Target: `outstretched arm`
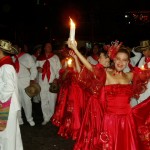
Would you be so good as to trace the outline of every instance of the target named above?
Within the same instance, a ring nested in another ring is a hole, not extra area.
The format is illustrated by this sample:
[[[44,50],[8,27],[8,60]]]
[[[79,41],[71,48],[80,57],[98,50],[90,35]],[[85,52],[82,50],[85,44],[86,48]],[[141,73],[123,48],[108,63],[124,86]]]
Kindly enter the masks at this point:
[[[83,64],[88,70],[93,71],[92,66],[83,55],[79,52],[77,48],[77,44],[76,41],[71,41],[73,40],[68,39],[68,47],[72,49],[78,57]]]
[[[131,58],[130,59],[133,66],[137,66],[136,65],[141,58],[142,54],[143,53],[137,52],[135,51],[133,47],[132,52],[135,56]]]

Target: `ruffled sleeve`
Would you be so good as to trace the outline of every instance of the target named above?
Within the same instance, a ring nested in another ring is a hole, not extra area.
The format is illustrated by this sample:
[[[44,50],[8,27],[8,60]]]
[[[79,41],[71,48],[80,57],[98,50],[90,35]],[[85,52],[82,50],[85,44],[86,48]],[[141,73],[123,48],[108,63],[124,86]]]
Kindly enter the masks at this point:
[[[71,81],[72,83],[72,77],[75,81],[76,80],[76,76],[79,74],[72,69],[74,68],[67,68],[65,69],[60,69],[59,74],[59,83],[62,87],[63,84],[63,86],[67,86],[70,85]]]
[[[104,86],[106,79],[106,74],[105,70],[101,64],[98,64],[93,66],[93,70],[92,72],[87,69],[85,68],[87,67],[83,67],[81,71],[78,76],[78,81],[79,83],[82,87],[90,92],[92,93],[90,94],[94,94],[99,95],[100,93],[101,88]]]
[[[147,86],[146,86],[148,82],[150,79],[150,69],[147,69],[143,70],[137,67],[135,67],[133,71],[133,97],[134,97],[138,99],[140,94],[145,92],[145,91],[147,88]]]

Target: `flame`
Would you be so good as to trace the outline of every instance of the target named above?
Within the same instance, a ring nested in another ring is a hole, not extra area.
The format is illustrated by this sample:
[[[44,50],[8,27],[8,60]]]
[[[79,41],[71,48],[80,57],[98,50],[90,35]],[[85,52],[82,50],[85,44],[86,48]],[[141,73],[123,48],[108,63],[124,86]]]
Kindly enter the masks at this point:
[[[75,24],[71,18],[70,19],[70,23],[71,27],[74,27],[75,29]]]
[[[143,70],[145,69],[143,64],[141,67],[142,71]]]
[[[71,65],[73,60],[70,58],[68,60],[68,66],[70,66]]]

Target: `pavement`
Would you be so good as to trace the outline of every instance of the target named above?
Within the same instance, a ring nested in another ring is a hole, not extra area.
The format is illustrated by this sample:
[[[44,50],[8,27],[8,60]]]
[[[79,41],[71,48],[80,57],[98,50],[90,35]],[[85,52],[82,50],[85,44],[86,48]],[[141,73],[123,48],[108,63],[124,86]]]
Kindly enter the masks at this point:
[[[74,141],[70,139],[65,139],[61,137],[57,134],[58,130],[58,127],[55,126],[50,122],[44,126],[41,125],[41,124],[43,120],[41,109],[41,104],[39,103],[33,103],[33,117],[36,124],[35,126],[31,127],[26,120],[24,116],[24,112],[23,111],[23,116],[24,124],[20,126],[22,138],[24,150],[71,150],[73,149]]]

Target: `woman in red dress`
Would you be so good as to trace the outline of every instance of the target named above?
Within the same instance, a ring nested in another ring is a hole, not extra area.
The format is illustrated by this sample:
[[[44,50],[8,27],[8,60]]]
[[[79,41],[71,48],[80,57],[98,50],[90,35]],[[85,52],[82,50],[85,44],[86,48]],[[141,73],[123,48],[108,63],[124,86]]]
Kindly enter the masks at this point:
[[[68,46],[73,49],[76,54],[80,60],[85,66],[81,71],[79,75],[79,80],[85,87],[90,89],[93,94],[93,96],[96,99],[87,107],[81,127],[79,135],[74,147],[74,150],[146,150],[150,149],[149,140],[146,136],[150,131],[148,129],[146,134],[140,127],[146,128],[148,123],[149,112],[150,104],[150,98],[136,106],[132,109],[130,105],[130,101],[131,97],[138,97],[140,93],[144,92],[145,85],[150,77],[150,70],[142,70],[136,67],[133,72],[126,73],[122,72],[127,65],[129,61],[130,56],[128,51],[124,48],[120,48],[121,44],[113,44],[109,52],[113,57],[114,65],[114,69],[110,70],[105,70],[102,65],[92,66],[80,53],[77,49],[76,42],[69,39],[68,42]],[[98,101],[96,106],[94,102]]]
[[[61,85],[60,92],[59,92],[56,106],[54,115],[53,115],[51,120],[53,124],[59,127],[59,129],[58,134],[63,137],[66,138],[71,138],[74,140],[77,138],[83,116],[84,111],[86,102],[88,99],[87,95],[79,85],[77,80],[78,72],[75,70],[77,69],[75,65],[74,61],[73,61],[71,66],[68,67],[67,64],[60,72],[60,80],[59,78]]]

